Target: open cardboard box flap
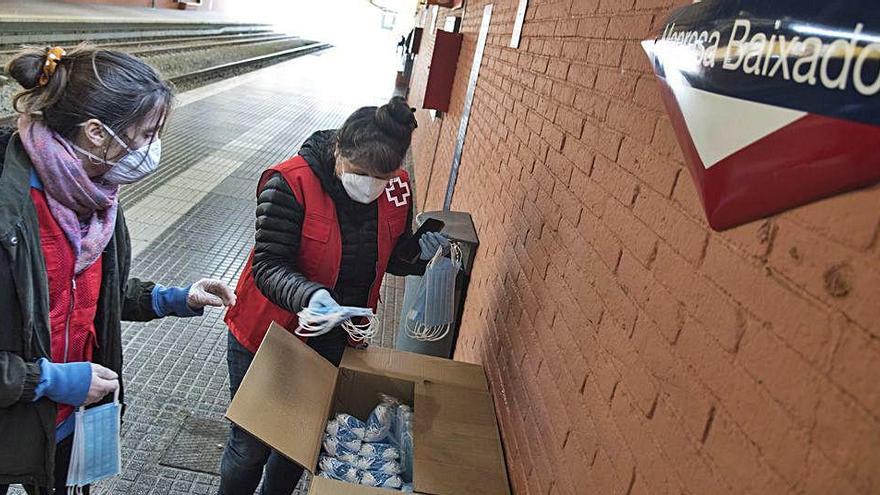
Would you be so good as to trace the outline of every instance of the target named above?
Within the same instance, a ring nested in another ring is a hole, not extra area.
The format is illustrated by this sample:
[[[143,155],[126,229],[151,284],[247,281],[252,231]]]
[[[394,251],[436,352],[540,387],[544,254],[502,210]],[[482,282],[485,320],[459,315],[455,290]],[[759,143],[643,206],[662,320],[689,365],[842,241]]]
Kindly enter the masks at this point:
[[[362,351],[347,348],[339,371],[296,337],[273,322],[225,416],[233,422],[308,470],[314,472],[320,452],[325,426],[337,399],[337,405],[345,405],[347,394],[358,395],[357,387],[387,376],[388,392],[409,399],[400,382],[412,382],[410,395],[414,406],[414,487],[417,493],[443,495],[463,493],[501,495],[510,494],[500,437],[492,400],[483,370],[480,366],[381,348],[372,348]],[[388,491],[314,478],[310,494],[315,495],[377,495]],[[345,380],[352,372],[365,374],[355,381]],[[362,416],[365,410],[345,411]],[[337,387],[337,380],[345,385]]]
[[[311,471],[316,466],[326,425],[332,404],[338,371],[334,366],[292,334],[273,322],[226,413],[227,418],[251,434],[300,465]]]

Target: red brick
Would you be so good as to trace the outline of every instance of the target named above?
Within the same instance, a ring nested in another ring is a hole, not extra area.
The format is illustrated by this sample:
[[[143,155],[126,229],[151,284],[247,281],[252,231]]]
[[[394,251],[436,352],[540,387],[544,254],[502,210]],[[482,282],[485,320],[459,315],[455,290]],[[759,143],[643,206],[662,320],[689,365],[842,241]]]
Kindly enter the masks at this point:
[[[880,269],[871,262],[867,256],[850,248],[823,241],[821,236],[783,218],[777,222],[778,230],[773,240],[774,246],[769,259],[770,267],[814,297],[840,310],[859,325],[880,337],[880,305],[874,296],[880,286]]]
[[[710,278],[720,285],[740,303],[762,321],[772,323],[775,332],[790,346],[814,363],[827,362],[828,345],[833,339],[832,329],[827,325],[828,315],[824,313],[810,301],[799,295],[788,290],[758,265],[737,256],[713,237],[708,244],[703,270]]]
[[[661,400],[665,400],[674,411],[683,428],[677,428],[675,435],[682,436],[681,441],[696,444],[701,441],[715,400],[708,388],[696,378],[693,372],[667,342],[663,340],[659,330],[645,318],[639,318],[632,338],[634,346],[645,366],[650,369],[660,384]]]
[[[564,60],[552,59],[549,63],[546,74],[551,77],[562,80],[566,80],[568,73],[570,64]]]
[[[655,276],[677,299],[683,303],[688,313],[707,326],[709,331],[727,352],[735,352],[748,323],[743,309],[732,301],[706,278],[692,271],[691,265],[661,242],[658,246],[657,256],[654,262],[653,269]]]
[[[667,460],[661,453],[649,432],[646,426],[646,420],[631,407],[626,399],[628,390],[622,383],[621,389],[612,404],[614,416],[622,434],[627,440],[637,464],[636,479],[643,477],[645,481],[651,488],[651,493],[664,494],[681,494],[683,489],[681,482]]]
[[[548,155],[547,166],[551,172],[563,185],[568,186],[573,172],[574,166],[571,161],[567,159],[564,155],[554,150],[551,150]],[[578,222],[572,222],[576,224]]]
[[[654,73],[651,66],[650,61],[641,45],[640,41],[631,40],[626,41],[622,58],[621,65],[622,69],[635,71],[650,77],[654,77]]]
[[[613,67],[619,67],[621,63],[621,59],[624,47],[624,43],[615,41],[611,42],[607,41],[598,41],[590,44],[587,56],[587,61],[596,64]]]
[[[621,242],[625,250],[630,253],[644,266],[648,266],[656,251],[657,235],[652,232],[637,218],[633,216],[633,212],[616,201],[611,201],[605,207],[603,220],[609,228]]]
[[[585,116],[600,120],[604,120],[607,114],[607,111],[610,104],[610,99],[602,94],[591,92],[580,91],[577,94],[573,103],[574,107],[583,112]]]
[[[832,388],[823,391],[823,396],[816,411],[816,416],[813,437],[819,446],[829,457],[831,461],[841,467],[859,489],[866,493],[875,493],[880,486],[880,449],[876,449],[880,442],[880,424],[859,408],[848,398]]]
[[[672,6],[674,0],[636,0],[635,7],[633,7],[637,10],[642,10],[663,8],[667,8]]]
[[[562,59],[570,61],[587,61],[588,47],[587,42],[579,40],[564,40],[562,48]]]
[[[696,264],[701,260],[706,243],[707,234],[703,227],[690,220],[686,215],[679,211],[664,198],[652,190],[643,188],[635,202],[633,213],[653,231],[662,237],[665,241],[690,262]]]
[[[794,492],[788,484],[764,464],[757,449],[734,424],[726,413],[722,411],[717,412],[706,442],[706,450],[714,462],[719,466],[726,481],[732,486],[736,487],[738,493],[749,494],[790,494]]]
[[[558,21],[556,28],[555,36],[560,37],[569,37],[577,35],[578,29],[578,19],[566,19]]]
[[[803,427],[809,427],[820,398],[818,394],[825,379],[819,376],[805,360],[782,342],[768,327],[755,326],[753,330],[744,336],[738,355],[738,359],[746,370],[769,390],[772,394]]]
[[[614,99],[626,100],[631,99],[637,83],[638,75],[631,72],[624,72],[617,69],[603,68],[599,70],[595,84],[595,89],[600,92]]]
[[[608,111],[607,122],[613,128],[627,135],[644,143],[650,143],[656,121],[656,117],[652,114],[647,113],[642,109],[613,101]]]
[[[880,416],[880,389],[877,385],[876,377],[880,376],[880,342],[848,322],[844,322],[844,330],[839,345],[834,355],[830,373],[831,379],[839,386],[850,393],[866,410],[874,412],[875,417]]]
[[[580,15],[589,14],[595,12],[599,5],[599,0],[573,0],[571,4],[570,13],[573,15]]]
[[[649,14],[642,14],[640,15],[620,15],[612,16],[605,36],[606,38],[639,40],[640,41],[648,37],[652,23],[653,15]]]
[[[597,73],[597,69],[587,65],[576,63],[572,63],[569,69],[567,81],[577,84],[586,88],[590,88],[594,85]]]
[[[664,108],[657,83],[654,77],[642,75],[639,78],[635,89],[634,102],[639,105],[656,112],[663,112]]]
[[[527,37],[549,37],[553,36],[556,26],[556,20],[545,20],[541,21],[527,22],[523,24],[522,36]]]
[[[540,134],[546,141],[552,150],[558,151],[562,151],[565,138],[563,131],[558,127],[550,123],[545,123]]]
[[[877,189],[865,189],[827,198],[792,210],[785,215],[812,231],[816,232],[831,240],[858,250],[866,250],[871,246],[880,246],[880,213],[878,209]]]
[[[628,137],[625,137],[620,149],[620,154],[617,161],[620,165],[642,180],[645,184],[659,193],[665,198],[670,197],[679,169],[675,166],[671,165],[665,160],[652,152],[653,148]]]
[[[581,137],[584,125],[584,119],[576,112],[562,106],[557,113],[554,122],[560,126],[571,136],[578,139]]]
[[[632,10],[635,0],[600,0],[600,4],[598,10],[600,12],[624,12]]]
[[[700,378],[720,399],[724,409],[734,421],[757,446],[775,471],[793,484],[805,475],[807,453],[810,442],[808,434],[768,393],[762,384],[729,359],[718,346],[705,336],[705,332],[690,323],[686,323],[678,344],[682,355]]]
[[[600,186],[617,199],[617,201],[624,205],[631,205],[638,190],[638,181],[628,173],[621,170],[619,166],[615,163],[602,156],[595,158],[593,169],[591,176]]]
[[[609,22],[609,18],[606,16],[601,16],[599,17],[581,18],[578,22],[577,35],[584,38],[591,38],[600,39],[604,38]]]

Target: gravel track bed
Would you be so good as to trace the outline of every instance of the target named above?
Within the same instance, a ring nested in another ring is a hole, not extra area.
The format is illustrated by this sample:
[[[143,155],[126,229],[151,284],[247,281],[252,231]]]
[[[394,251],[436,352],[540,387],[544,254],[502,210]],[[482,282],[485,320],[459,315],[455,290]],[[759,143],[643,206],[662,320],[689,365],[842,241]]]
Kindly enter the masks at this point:
[[[170,78],[189,73],[196,70],[203,69],[227,63],[295,48],[314,42],[302,39],[289,39],[250,45],[237,45],[200,49],[189,49],[180,53],[167,53],[143,57],[143,59],[154,67],[166,78]],[[12,109],[12,96],[22,88],[13,80],[0,75],[0,118],[9,116],[14,113]],[[225,78],[247,72],[254,68],[240,68],[225,74]],[[144,47],[128,47],[122,50],[128,52]],[[178,89],[182,91],[192,89],[194,85]],[[215,79],[208,81],[201,81],[202,85]],[[257,67],[268,65],[263,63]]]

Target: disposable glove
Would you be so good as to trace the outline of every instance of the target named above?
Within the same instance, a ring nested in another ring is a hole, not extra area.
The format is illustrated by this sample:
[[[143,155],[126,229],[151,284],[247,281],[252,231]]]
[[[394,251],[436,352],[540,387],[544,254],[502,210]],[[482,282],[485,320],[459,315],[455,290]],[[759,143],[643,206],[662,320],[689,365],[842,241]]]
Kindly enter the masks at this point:
[[[420,260],[429,260],[433,258],[439,248],[448,248],[450,244],[449,238],[444,234],[436,232],[425,232],[418,240],[421,249]]]
[[[322,289],[315,292],[311,297],[307,306],[307,309],[323,314],[331,312],[340,308],[340,306],[333,298],[327,290]]]
[[[233,306],[236,302],[236,297],[234,293],[225,282],[216,279],[204,278],[193,284],[190,288],[187,297],[187,303],[190,308],[197,310],[207,306]]]

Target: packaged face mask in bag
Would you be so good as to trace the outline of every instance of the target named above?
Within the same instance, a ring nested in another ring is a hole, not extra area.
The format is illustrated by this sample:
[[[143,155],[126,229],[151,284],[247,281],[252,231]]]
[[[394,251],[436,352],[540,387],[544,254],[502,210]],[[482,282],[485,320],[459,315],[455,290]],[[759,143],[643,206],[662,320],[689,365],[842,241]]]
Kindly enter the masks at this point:
[[[366,423],[355,417],[345,413],[339,413],[335,419],[338,424],[338,429],[349,429],[357,438],[362,439],[364,438],[366,430]],[[332,428],[332,423],[328,423],[328,428]],[[327,433],[331,433],[329,429]]]
[[[362,474],[357,468],[352,465],[334,458],[326,456],[321,456],[319,463],[319,467],[323,475],[330,478],[356,484],[361,482]]]
[[[120,429],[121,406],[119,402],[119,390],[117,389],[112,403],[102,405],[87,409],[81,406],[75,411],[75,424],[72,451],[67,477],[68,494],[82,494],[82,487],[119,474],[121,470]]]
[[[364,458],[386,460],[384,461],[396,460],[400,458],[400,452],[398,448],[391,444],[387,443],[364,443],[359,451],[359,455]]]
[[[402,487],[403,483],[402,479],[397,475],[376,472],[368,471],[362,471],[361,474],[360,484],[367,486],[394,489],[399,489]]]
[[[384,402],[375,407],[368,418],[366,431],[364,441],[370,443],[384,442],[389,435],[396,412],[396,405],[388,402]]]
[[[356,457],[363,443],[359,440],[352,442],[348,442],[340,441],[337,437],[327,434],[324,435],[323,446],[325,451],[332,456],[337,457],[341,457],[347,455],[352,455]]]

